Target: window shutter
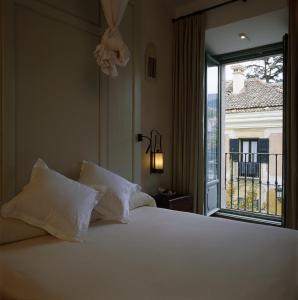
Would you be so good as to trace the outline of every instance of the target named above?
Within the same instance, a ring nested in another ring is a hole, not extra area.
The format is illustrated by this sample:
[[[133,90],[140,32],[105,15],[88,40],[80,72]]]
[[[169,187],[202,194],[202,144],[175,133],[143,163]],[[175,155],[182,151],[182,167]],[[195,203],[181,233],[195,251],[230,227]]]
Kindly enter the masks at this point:
[[[259,139],[258,142],[258,153],[269,153],[269,139]],[[262,163],[269,163],[269,155],[259,155],[259,157],[258,161]]]
[[[238,153],[239,151],[239,139],[230,139],[230,152],[236,152]],[[239,155],[239,154],[232,154],[231,156],[233,160],[234,161],[238,161]]]

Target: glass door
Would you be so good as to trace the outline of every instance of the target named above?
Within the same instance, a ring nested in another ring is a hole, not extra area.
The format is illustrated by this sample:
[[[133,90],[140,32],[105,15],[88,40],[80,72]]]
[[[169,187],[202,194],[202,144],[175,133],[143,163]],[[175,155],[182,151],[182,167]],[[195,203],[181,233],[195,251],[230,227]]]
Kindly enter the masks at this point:
[[[220,66],[218,62],[207,54],[206,67],[206,87],[205,120],[205,187],[206,194],[205,197],[205,214],[210,215],[218,210],[220,201],[220,152],[221,147],[220,138],[220,129],[221,131],[220,122]]]

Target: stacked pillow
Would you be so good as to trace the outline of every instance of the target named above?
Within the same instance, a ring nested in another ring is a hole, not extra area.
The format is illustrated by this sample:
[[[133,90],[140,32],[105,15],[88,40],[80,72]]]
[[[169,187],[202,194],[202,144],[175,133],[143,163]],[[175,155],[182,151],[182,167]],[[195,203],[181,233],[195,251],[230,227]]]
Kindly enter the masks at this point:
[[[91,162],[84,161],[82,164],[79,182],[74,181],[48,168],[40,158],[35,164],[32,171],[30,181],[17,196],[7,203],[2,206],[2,216],[6,218],[12,218],[21,220],[35,227],[25,228],[26,238],[45,234],[45,231],[61,239],[71,241],[81,241],[85,232],[87,231],[92,214],[92,220],[99,219],[127,223],[129,218],[129,211],[140,206],[156,206],[154,199],[145,193],[142,193],[139,185],[132,183],[121,177]],[[11,242],[11,233],[9,237],[9,242]],[[18,226],[14,228],[20,228],[19,223]],[[17,233],[18,239],[21,239]]]
[[[153,198],[149,195],[143,192],[136,192],[130,200],[129,205],[130,210],[136,209],[136,208],[144,206],[155,207],[156,207],[156,203],[154,198]]]
[[[79,181],[84,184],[96,189],[101,197],[95,209],[100,215],[103,220],[117,221],[125,223],[128,221],[130,208],[129,205],[130,201],[141,189],[139,185],[132,183],[125,179],[91,162],[83,161],[81,168],[80,178]]]

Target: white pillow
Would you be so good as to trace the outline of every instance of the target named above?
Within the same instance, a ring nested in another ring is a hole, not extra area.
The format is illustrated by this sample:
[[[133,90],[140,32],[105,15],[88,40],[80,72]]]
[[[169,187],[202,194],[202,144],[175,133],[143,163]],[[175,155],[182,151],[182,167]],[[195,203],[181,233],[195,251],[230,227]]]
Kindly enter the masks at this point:
[[[116,194],[106,187],[104,186],[93,185],[89,187],[91,187],[98,191],[99,196],[98,197],[98,205],[94,208],[94,212],[92,217],[92,221],[98,220],[98,219],[111,221],[115,221],[124,223],[128,222],[129,218],[129,210],[127,215],[126,208],[122,201],[116,196]],[[128,206],[129,208],[129,203]]]
[[[120,203],[121,203],[110,190],[103,186],[91,186],[95,189],[100,192],[98,198],[100,198],[99,203],[93,211],[91,219],[92,222],[101,219],[108,220],[117,221],[121,220],[122,216],[122,209]],[[147,194],[142,192],[134,193],[129,202],[129,210],[133,210],[139,207],[145,206],[152,207],[156,207],[156,202],[154,198]]]
[[[98,201],[98,205],[94,209],[99,212],[103,220],[119,221],[124,223],[128,221],[129,217],[129,202],[135,193],[141,190],[140,186],[132,183],[118,175],[115,174],[91,162],[84,161],[81,167],[80,182],[96,189],[100,194],[104,194],[102,198]],[[102,189],[106,188],[105,193]]]
[[[20,220],[8,218],[4,218],[0,217],[0,245],[28,239],[45,235],[49,234],[48,233],[41,229],[30,225]]]
[[[3,205],[1,211],[3,217],[9,217],[22,220],[27,223],[40,228],[61,239],[72,241],[80,241],[84,232],[86,232],[88,228],[92,210],[97,203],[97,192],[93,189],[67,178],[60,174],[47,168],[46,164],[42,160],[38,160],[36,164],[33,168],[29,184],[24,187],[21,193],[11,200]]]
[[[156,207],[156,202],[154,198],[147,194],[143,192],[138,192],[134,194],[129,203],[130,210],[132,210],[139,207],[146,206],[152,207]]]

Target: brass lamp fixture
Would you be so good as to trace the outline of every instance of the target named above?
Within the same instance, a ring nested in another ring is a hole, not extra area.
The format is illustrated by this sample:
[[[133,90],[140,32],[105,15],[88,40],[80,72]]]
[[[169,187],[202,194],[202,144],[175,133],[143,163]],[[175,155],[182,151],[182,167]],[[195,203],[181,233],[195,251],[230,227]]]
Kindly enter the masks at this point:
[[[163,173],[164,171],[164,155],[162,149],[162,137],[160,133],[156,130],[151,130],[150,135],[150,137],[140,134],[136,135],[139,142],[143,141],[143,139],[147,139],[149,142],[149,144],[146,151],[146,155],[150,150],[150,173]]]

